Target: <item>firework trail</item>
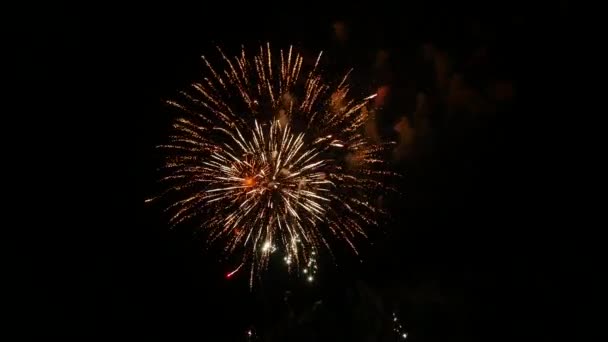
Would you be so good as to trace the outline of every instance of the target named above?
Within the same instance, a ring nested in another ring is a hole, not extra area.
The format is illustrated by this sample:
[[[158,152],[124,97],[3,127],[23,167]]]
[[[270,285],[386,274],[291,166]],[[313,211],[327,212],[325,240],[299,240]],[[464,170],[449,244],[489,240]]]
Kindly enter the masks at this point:
[[[306,67],[302,56],[291,48],[280,52],[276,59],[267,43],[251,60],[243,49],[239,56],[230,59],[218,48],[225,65],[223,70],[217,69],[203,56],[209,75],[167,104],[179,109],[182,115],[175,121],[170,141],[160,147],[165,151],[166,163],[163,168],[166,191],[158,197],[171,198],[169,208],[172,226],[188,220],[197,220],[208,235],[209,241],[221,243],[228,254],[238,253],[250,267],[250,285],[255,272],[267,266],[270,254],[280,249],[289,270],[310,264],[320,246],[331,247],[328,238],[332,236],[345,242],[356,252],[354,238],[365,235],[365,228],[376,223],[378,194],[385,190],[382,179],[393,174],[385,170],[380,155],[389,145],[371,143],[361,131],[369,116],[365,106],[372,95],[357,101],[351,99],[346,76],[334,85],[325,82],[319,69],[320,53],[314,64]]]

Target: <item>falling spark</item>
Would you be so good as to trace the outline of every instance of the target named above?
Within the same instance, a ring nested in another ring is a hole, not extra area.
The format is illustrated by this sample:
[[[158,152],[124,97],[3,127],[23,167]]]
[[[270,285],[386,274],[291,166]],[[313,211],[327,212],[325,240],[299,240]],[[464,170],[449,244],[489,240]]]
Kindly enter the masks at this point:
[[[400,323],[396,313],[394,311],[393,313],[393,330],[401,339],[405,339],[409,336],[408,335],[404,330],[404,328],[402,324]]]
[[[377,216],[383,212],[373,204],[386,188],[383,181],[394,174],[385,169],[381,156],[391,144],[377,144],[367,139],[363,131],[370,112],[362,109],[377,95],[373,94],[358,101],[350,99],[351,90],[347,82],[348,74],[336,84],[326,81],[319,69],[320,53],[313,67],[307,68],[303,57],[290,47],[287,53],[271,54],[270,44],[265,44],[253,58],[247,58],[244,48],[237,57],[230,58],[218,48],[226,67],[218,70],[203,56],[209,74],[189,90],[180,93],[180,98],[166,102],[183,113],[174,122],[174,130],[167,143],[161,146],[166,156],[163,181],[166,191],[156,198],[168,198],[171,226],[195,219],[207,233],[209,242],[220,241],[228,254],[237,253],[251,266],[250,285],[256,272],[267,267],[270,255],[277,249],[289,257],[285,259],[290,269],[306,265],[311,269],[311,259],[316,264],[315,250],[322,245],[330,249],[330,236],[343,241],[356,252],[356,236],[366,237],[366,228],[377,224]],[[241,268],[242,264],[229,277]]]
[[[243,265],[243,263],[241,263],[236,269],[226,274],[226,278],[228,279],[232,277]]]

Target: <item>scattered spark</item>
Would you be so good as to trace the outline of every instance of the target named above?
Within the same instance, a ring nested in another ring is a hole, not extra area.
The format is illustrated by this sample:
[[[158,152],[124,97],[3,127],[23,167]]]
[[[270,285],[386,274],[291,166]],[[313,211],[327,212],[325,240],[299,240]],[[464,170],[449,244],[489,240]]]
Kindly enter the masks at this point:
[[[291,265],[292,261],[291,255],[288,255],[284,257],[285,262],[287,265]]]
[[[236,269],[226,274],[226,278],[228,279],[232,277],[243,265],[243,263],[241,263]]]
[[[408,334],[405,332],[403,327],[401,323],[399,323],[399,320],[396,313],[394,311],[393,314],[393,330],[400,338],[405,339],[408,337]]]
[[[272,242],[266,241],[263,246],[262,248],[262,252],[268,252],[270,251],[271,253],[275,251],[273,250],[276,250],[276,246],[275,248],[271,243]]]
[[[289,257],[285,259],[289,269],[300,269],[303,264],[314,273],[316,262],[314,250],[321,246],[330,248],[329,236],[343,241],[356,252],[355,237],[366,237],[366,229],[377,224],[377,216],[383,212],[373,204],[386,188],[383,181],[394,174],[385,170],[381,155],[388,150],[390,144],[379,144],[369,140],[363,132],[370,112],[364,109],[377,94],[372,94],[359,101],[349,98],[352,91],[347,81],[348,74],[337,82],[326,82],[319,68],[320,53],[313,67],[307,68],[303,57],[290,47],[288,52],[271,53],[270,45],[266,43],[253,58],[248,58],[244,50],[236,57],[230,58],[218,48],[225,65],[223,70],[214,68],[206,57],[202,58],[210,73],[189,90],[180,93],[181,98],[166,102],[183,114],[175,120],[173,132],[167,144],[160,146],[166,153],[165,177],[166,191],[158,197],[168,198],[171,226],[195,219],[207,233],[209,242],[222,243],[227,254],[238,253],[251,267],[250,285],[254,274],[267,267],[270,255],[278,249]]]

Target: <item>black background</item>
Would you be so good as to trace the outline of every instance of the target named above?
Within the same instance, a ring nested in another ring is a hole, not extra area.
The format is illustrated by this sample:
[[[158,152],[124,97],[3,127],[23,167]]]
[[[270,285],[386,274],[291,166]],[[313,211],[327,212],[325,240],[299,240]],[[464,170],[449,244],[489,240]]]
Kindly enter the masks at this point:
[[[548,77],[556,64],[564,69],[569,5],[562,1],[541,9],[510,3],[489,5],[429,2],[383,4],[379,2],[356,5],[299,3],[263,4],[204,4],[186,7],[164,5],[151,8],[110,8],[83,10],[81,15],[59,23],[59,30],[35,32],[41,43],[32,50],[50,53],[51,77],[44,87],[62,86],[54,98],[69,116],[41,120],[69,125],[69,136],[62,134],[54,149],[70,149],[70,154],[52,159],[59,170],[51,187],[58,200],[48,214],[64,224],[41,236],[52,238],[40,244],[58,256],[35,261],[43,266],[44,310],[25,310],[24,316],[37,315],[52,329],[80,338],[115,337],[245,341],[245,332],[252,325],[260,336],[292,334],[292,338],[276,337],[272,340],[363,340],[371,335],[388,342],[392,333],[366,324],[398,310],[411,341],[547,339],[561,313],[555,282],[562,264],[560,247],[539,203],[547,182],[538,167],[548,158],[536,123],[545,124],[548,105],[537,103],[560,95]],[[332,73],[355,67],[355,80],[362,93],[387,85],[392,89],[381,112],[380,130],[387,139],[401,139],[393,128],[404,115],[417,128],[414,115],[418,93],[427,95],[431,132],[405,158],[390,161],[405,176],[399,186],[403,197],[390,200],[392,218],[356,258],[345,253],[337,264],[322,265],[319,280],[312,287],[272,269],[252,293],[243,274],[226,281],[224,275],[231,267],[203,248],[202,237],[192,233],[191,227],[169,231],[159,207],[145,207],[142,200],[153,193],[158,159],[154,146],[162,142],[171,116],[161,102],[201,75],[201,54],[212,54],[216,43],[234,52],[243,44],[252,48],[267,41],[277,48],[292,43],[313,54],[323,49]],[[435,67],[436,56],[444,56],[450,65],[446,78],[464,78],[464,91],[478,96],[453,95],[440,85]],[[316,321],[295,324],[320,300]],[[496,100],[490,91],[498,83],[507,85],[506,100]],[[373,68],[379,50],[387,51],[389,59],[379,71]],[[348,38],[340,37],[334,26],[340,21],[348,30]],[[74,195],[59,196],[67,183],[76,185]],[[290,309],[284,302],[285,289],[291,290]],[[474,102],[479,96],[484,100],[480,111]]]

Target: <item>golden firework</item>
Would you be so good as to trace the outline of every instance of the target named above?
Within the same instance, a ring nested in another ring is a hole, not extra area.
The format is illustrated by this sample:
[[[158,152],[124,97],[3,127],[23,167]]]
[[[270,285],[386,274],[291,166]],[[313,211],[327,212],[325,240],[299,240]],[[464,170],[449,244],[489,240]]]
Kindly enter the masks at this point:
[[[387,145],[374,143],[365,136],[363,127],[368,119],[369,110],[362,110],[375,94],[356,101],[351,98],[347,75],[335,84],[327,83],[319,69],[320,53],[313,64],[306,66],[303,57],[291,47],[286,51],[280,50],[278,59],[273,57],[268,43],[250,60],[243,49],[239,56],[230,59],[218,48],[226,67],[217,70],[203,57],[209,72],[207,77],[193,84],[190,90],[181,92],[179,98],[168,102],[182,113],[175,121],[170,141],[161,147],[166,153],[165,175],[161,180],[167,184],[167,189],[160,197],[171,193],[172,203],[168,207],[172,225],[195,219],[208,234],[210,241],[222,241],[227,252],[242,255],[242,264],[250,262],[251,280],[256,270],[266,267],[271,253],[280,249],[290,270],[316,262],[315,251],[323,245],[330,249],[329,235],[344,241],[356,252],[354,240],[356,236],[365,236],[365,228],[376,223],[378,194],[385,189],[382,179],[392,173],[385,171],[381,155]]]

